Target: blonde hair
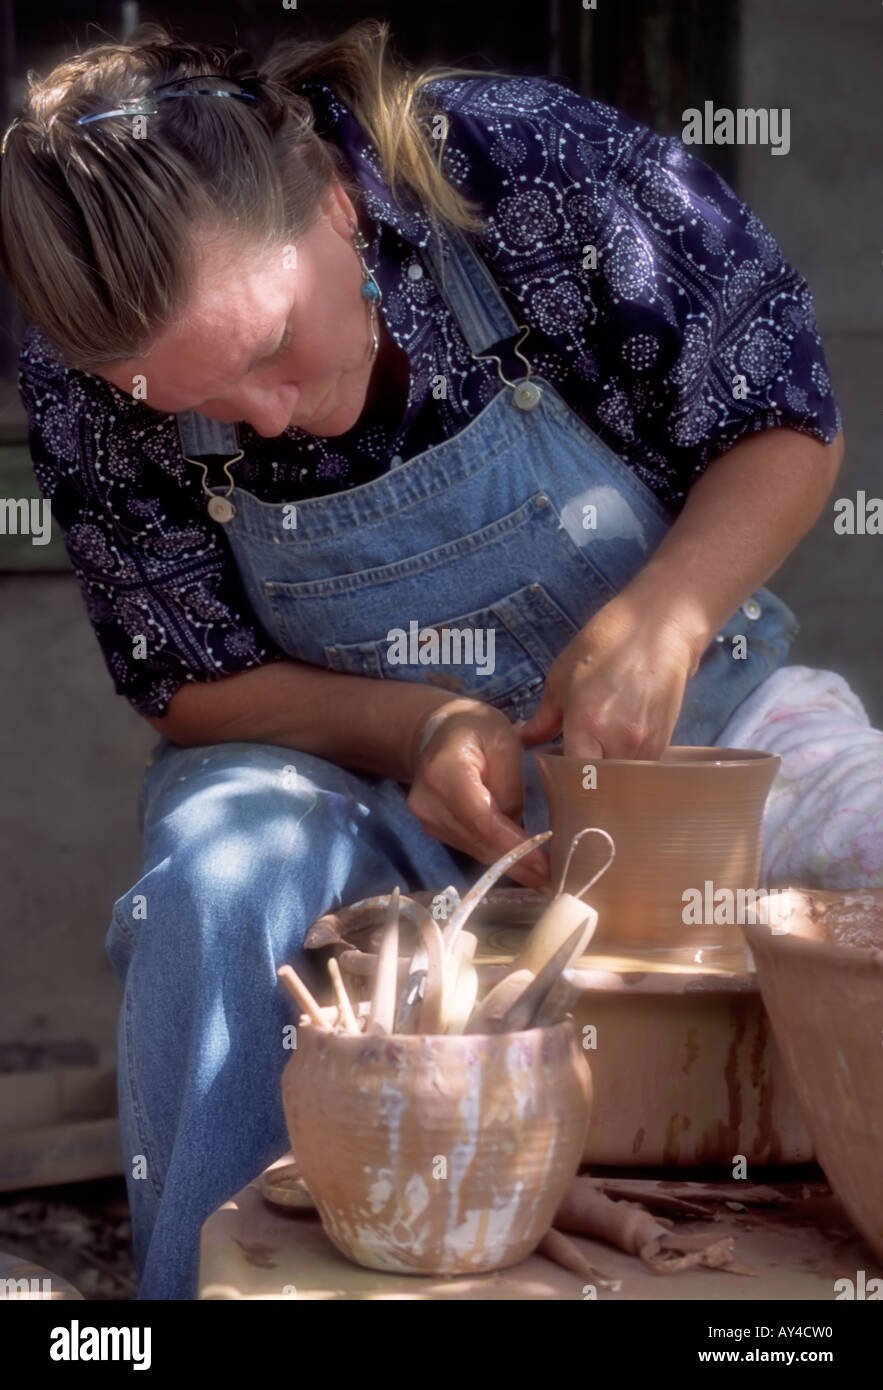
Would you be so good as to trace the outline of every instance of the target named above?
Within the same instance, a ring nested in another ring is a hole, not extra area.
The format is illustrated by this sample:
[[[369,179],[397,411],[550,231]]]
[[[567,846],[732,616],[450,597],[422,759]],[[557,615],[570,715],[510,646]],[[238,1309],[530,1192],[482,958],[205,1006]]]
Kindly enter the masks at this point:
[[[441,162],[447,124],[443,115],[427,140],[426,126],[436,112],[422,89],[436,78],[466,74],[468,70],[444,68],[413,74],[390,55],[388,25],[366,20],[331,42],[284,43],[273,50],[259,70],[244,49],[179,42],[160,26],[144,25],[130,42],[97,44],[61,63],[43,80],[30,73],[23,108],[7,134],[0,169],[0,258],[24,310],[60,350],[69,365],[87,371],[107,363],[145,355],[160,328],[177,320],[195,269],[199,227],[264,245],[294,241],[312,226],[331,181],[337,178],[356,201],[360,193],[339,151],[316,132],[310,100],[296,88],[311,78],[325,82],[351,110],[376,146],[386,184],[397,198],[403,186],[433,219],[469,231],[482,226],[476,210],[443,176]],[[242,82],[258,101],[200,99],[163,101],[149,118],[149,139],[132,139],[131,115],[78,126],[79,117],[117,108],[122,100],[144,99],[155,87],[211,73],[211,86]]]

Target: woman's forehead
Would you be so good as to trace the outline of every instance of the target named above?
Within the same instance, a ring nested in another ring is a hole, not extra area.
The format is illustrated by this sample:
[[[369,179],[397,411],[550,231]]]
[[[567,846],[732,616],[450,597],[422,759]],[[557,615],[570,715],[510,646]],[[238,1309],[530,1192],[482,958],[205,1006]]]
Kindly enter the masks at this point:
[[[182,400],[208,399],[230,388],[276,347],[282,326],[290,311],[301,258],[285,257],[282,248],[257,248],[248,245],[213,242],[196,247],[192,285],[179,318],[160,332],[147,355],[113,364],[113,370],[103,373],[122,389],[131,389],[131,376],[142,373],[148,376],[148,399],[174,396]]]

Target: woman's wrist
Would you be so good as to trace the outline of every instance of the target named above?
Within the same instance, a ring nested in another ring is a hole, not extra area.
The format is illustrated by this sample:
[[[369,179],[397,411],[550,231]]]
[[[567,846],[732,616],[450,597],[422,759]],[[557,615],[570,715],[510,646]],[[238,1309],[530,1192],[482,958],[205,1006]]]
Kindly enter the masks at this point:
[[[718,619],[711,611],[703,594],[684,587],[683,578],[668,563],[652,559],[612,602],[620,604],[636,630],[651,633],[654,638],[669,637],[683,648],[691,673],[695,671],[703,654],[728,614]]]
[[[474,699],[454,696],[445,697],[439,694],[437,702],[422,712],[414,723],[409,742],[409,780],[413,780],[420,759],[429,743],[441,725],[454,714],[467,712],[478,704]]]

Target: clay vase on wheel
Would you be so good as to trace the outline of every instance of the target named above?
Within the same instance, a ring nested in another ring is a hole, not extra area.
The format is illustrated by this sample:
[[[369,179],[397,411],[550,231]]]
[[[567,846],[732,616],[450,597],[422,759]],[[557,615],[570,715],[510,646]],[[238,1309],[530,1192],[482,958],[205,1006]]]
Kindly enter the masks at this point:
[[[550,807],[552,884],[557,885],[573,835],[587,826],[598,826],[613,836],[617,854],[611,867],[585,897],[599,913],[599,926],[592,944],[592,954],[634,955],[737,966],[746,959],[741,925],[760,881],[763,807],[781,761],[778,756],[755,750],[672,746],[656,761],[605,759],[589,760],[546,750],[535,755]],[[599,847],[587,836],[574,850],[564,889],[576,894],[599,867]]]

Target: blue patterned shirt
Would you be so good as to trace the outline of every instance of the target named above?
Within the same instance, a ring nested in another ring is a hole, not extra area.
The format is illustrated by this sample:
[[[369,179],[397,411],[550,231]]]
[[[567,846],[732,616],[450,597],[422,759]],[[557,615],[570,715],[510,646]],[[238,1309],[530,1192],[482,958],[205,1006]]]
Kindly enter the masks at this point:
[[[443,167],[448,178],[479,205],[487,226],[475,242],[518,322],[531,326],[524,350],[533,366],[676,516],[691,485],[709,463],[751,431],[786,425],[828,443],[841,428],[808,288],[763,225],[712,169],[689,153],[679,139],[660,137],[611,108],[544,79],[480,77],[437,81],[428,90],[449,120]],[[183,681],[214,679],[284,657],[252,613],[224,533],[207,515],[199,470],[182,458],[174,416],[157,412],[96,376],[67,368],[43,333],[31,326],[23,342],[19,377],[36,477],[61,531],[116,689],[144,714],[160,716]],[[403,416],[395,421],[364,417],[345,435],[321,440],[294,426],[271,440],[240,424],[243,458],[234,468],[235,482],[267,503],[291,501],[353,487],[457,433],[477,415],[501,387],[494,363],[475,360],[416,252],[431,235],[427,218],[412,200],[394,200],[383,181],[377,153],[351,113],[320,81],[302,87],[313,103],[319,132],[339,147],[361,190],[375,233],[366,257],[381,284],[386,325],[410,361],[410,388]],[[134,656],[138,635],[148,634],[146,660]]]

